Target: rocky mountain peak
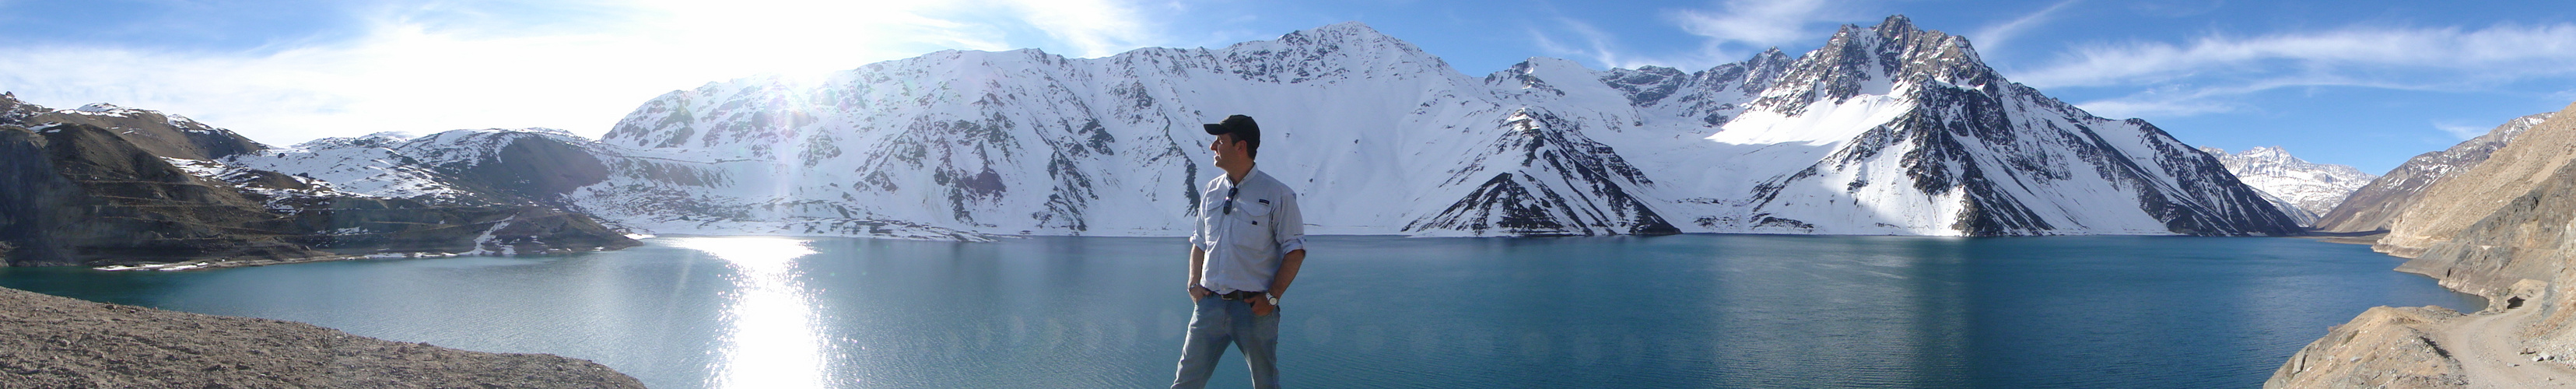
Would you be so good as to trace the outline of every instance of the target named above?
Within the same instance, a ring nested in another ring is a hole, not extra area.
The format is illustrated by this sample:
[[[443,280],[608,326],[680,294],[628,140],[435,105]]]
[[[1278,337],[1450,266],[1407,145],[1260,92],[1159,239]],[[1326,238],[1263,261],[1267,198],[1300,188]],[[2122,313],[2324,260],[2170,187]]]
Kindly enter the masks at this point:
[[[104,103],[94,103],[75,109],[53,109],[20,101],[12,95],[0,99],[0,123],[31,127],[65,124],[82,124],[115,130],[116,135],[161,157],[201,160],[210,160],[228,156],[255,152],[269,148],[228,130],[211,126],[182,116],[150,110],[130,108]]]
[[[1868,29],[1883,38],[1895,39],[1921,31],[1904,15],[1899,14],[1886,17],[1877,25]],[[1849,31],[1854,25],[1845,25],[1845,31]]]
[[[0,124],[34,125],[30,123],[24,123],[28,119],[46,110],[42,107],[28,104],[19,99],[11,92],[0,92]]]
[[[1387,52],[1428,55],[1408,42],[1382,33],[1362,23],[1353,21],[1333,24],[1309,29],[1289,32],[1273,40],[1243,42],[1229,46],[1227,50],[1249,50],[1303,48],[1329,48],[1336,51],[1375,52]]]
[[[1406,41],[1389,36],[1359,22],[1344,22],[1285,34],[1274,40],[1242,42],[1227,47],[1217,53],[1233,73],[1255,80],[1297,83],[1358,78],[1405,78],[1456,73],[1443,60]]]
[[[2332,211],[2353,193],[2377,177],[2346,165],[2312,163],[2296,157],[2279,146],[2262,146],[2235,153],[2212,147],[2199,147],[2202,151],[2217,157],[2230,173],[2236,175],[2241,182],[2287,205],[2285,211],[2305,225],[2316,225],[2319,217]]]
[[[1753,106],[1791,114],[1802,113],[1808,103],[1828,99],[1836,103],[1854,96],[1895,94],[1900,84],[1916,86],[1943,84],[1974,87],[1989,84],[2001,79],[1980,59],[1966,39],[1937,31],[1916,29],[1908,18],[1896,14],[1873,28],[1846,24],[1823,46],[1787,64],[1771,86]],[[1766,52],[1751,59],[1758,64],[1784,58],[1776,52]]]
[[[2257,146],[2240,153],[2248,157],[2266,160],[2283,161],[2287,161],[2296,160],[2296,158],[2290,155],[2282,148],[2278,146]]]
[[[1784,65],[1795,59],[1784,52],[1775,46],[1755,55],[1747,60],[1746,63],[1753,64],[1777,64]]]
[[[1355,21],[1344,21],[1290,33],[1286,35],[1311,35],[1365,37],[1389,39],[1393,38],[1361,22]]]

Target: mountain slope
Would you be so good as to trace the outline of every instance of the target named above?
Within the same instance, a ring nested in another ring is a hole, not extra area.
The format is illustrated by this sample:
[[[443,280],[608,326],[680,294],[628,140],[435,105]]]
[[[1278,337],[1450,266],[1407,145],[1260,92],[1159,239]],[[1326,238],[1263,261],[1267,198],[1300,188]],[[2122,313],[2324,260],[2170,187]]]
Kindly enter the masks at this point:
[[[2424,189],[2442,180],[2475,167],[2486,160],[2493,151],[2502,147],[2523,132],[2547,119],[2552,113],[2540,113],[2512,119],[2481,136],[2462,142],[2447,149],[2418,155],[2353,192],[2348,199],[2323,215],[2317,226],[2320,231],[2343,232],[2361,232],[2387,229],[2392,219],[2418,201]]]
[[[2576,151],[2576,104],[2532,124],[2522,117],[2487,135],[2448,150],[2419,157],[2471,161],[2463,164],[2421,164],[2426,167],[2456,167],[2447,176],[2433,175],[2430,183],[2393,220],[2388,232],[2372,249],[2410,259],[2397,270],[2426,275],[2447,288],[2487,298],[2487,310],[2463,317],[2438,307],[2410,308],[2424,320],[2388,321],[2377,308],[2354,323],[2379,322],[2356,329],[2339,328],[2274,374],[2274,383],[2325,382],[2362,382],[2390,377],[2396,372],[2453,369],[2471,374],[2453,375],[2450,383],[2524,387],[2547,384],[2573,367],[2565,356],[2576,352],[2576,286],[2576,224]],[[2403,339],[2351,337],[2357,331],[2428,333]],[[2443,347],[2407,347],[2415,339],[2446,339]],[[2461,338],[2493,340],[2482,346],[2459,347]],[[2482,161],[2476,161],[2479,147],[2491,150]],[[2311,369],[2310,361],[2324,361],[2327,368]]]
[[[2388,234],[2373,247],[2382,251],[2412,256],[2436,243],[2455,240],[2461,231],[2540,186],[2576,156],[2565,151],[2576,150],[2576,118],[2567,118],[2569,111],[2561,111],[2507,141],[2471,168],[2426,186],[2416,203],[2392,219]]]
[[[348,258],[353,256],[476,253],[499,254],[583,251],[629,247],[639,244],[583,215],[531,202],[495,201],[489,196],[449,199],[387,197],[341,190],[307,172],[279,172],[222,161],[255,160],[302,152],[297,150],[273,150],[223,129],[157,112],[96,104],[76,110],[49,110],[0,93],[0,184],[0,261],[13,266],[87,265],[91,266],[162,265],[159,269],[235,266]],[[562,164],[533,159],[551,171],[564,170]],[[346,159],[311,166],[335,167]]]
[[[2293,234],[2298,226],[2207,156],[2142,121],[2102,119],[2000,77],[1981,63],[1965,38],[1915,28],[1901,16],[1874,27],[1845,26],[1825,47],[1793,58],[1776,50],[1695,73],[1656,67],[1595,71],[1561,59],[1536,58],[1478,78],[1461,74],[1436,57],[1358,23],[1342,23],[1218,49],[1145,48],[1104,58],[1070,59],[1037,51],[945,52],[869,65],[815,81],[768,76],[714,83],[648,100],[602,138],[608,178],[565,195],[571,204],[627,225],[662,231],[881,235],[974,233],[1162,236],[1182,233],[1196,208],[1193,186],[1216,176],[1197,125],[1228,114],[1257,116],[1266,129],[1258,167],[1301,191],[1313,232],[1432,236],[1649,234],[1695,232],[1950,235],[2167,234]]]

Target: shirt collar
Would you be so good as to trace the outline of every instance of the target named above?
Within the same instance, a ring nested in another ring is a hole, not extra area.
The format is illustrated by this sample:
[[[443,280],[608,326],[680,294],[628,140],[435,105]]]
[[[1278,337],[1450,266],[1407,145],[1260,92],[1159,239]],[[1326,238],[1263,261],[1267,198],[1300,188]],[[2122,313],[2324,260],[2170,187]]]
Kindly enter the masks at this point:
[[[1260,177],[1264,174],[1257,169],[1257,164],[1255,167],[1246,170],[1242,181],[1238,182],[1231,180],[1226,180],[1224,176],[1219,178],[1225,182],[1228,187],[1238,187],[1246,183],[1252,182],[1254,178]]]

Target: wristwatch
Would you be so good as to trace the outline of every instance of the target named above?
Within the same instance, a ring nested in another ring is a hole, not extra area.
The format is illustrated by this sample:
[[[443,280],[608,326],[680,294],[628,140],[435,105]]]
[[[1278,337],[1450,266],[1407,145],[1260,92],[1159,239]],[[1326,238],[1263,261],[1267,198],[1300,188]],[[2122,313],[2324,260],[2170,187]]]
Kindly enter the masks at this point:
[[[1281,300],[1277,294],[1273,293],[1265,293],[1269,303],[1274,306],[1278,306]]]

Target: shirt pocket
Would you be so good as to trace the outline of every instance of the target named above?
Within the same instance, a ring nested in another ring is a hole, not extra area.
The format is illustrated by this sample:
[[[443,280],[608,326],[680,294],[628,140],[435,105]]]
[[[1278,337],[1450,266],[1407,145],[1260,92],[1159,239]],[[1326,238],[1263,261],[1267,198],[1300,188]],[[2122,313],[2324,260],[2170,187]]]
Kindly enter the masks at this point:
[[[1236,202],[1236,210],[1241,216],[1235,220],[1234,232],[1227,237],[1234,240],[1233,244],[1264,249],[1273,245],[1271,231],[1274,207],[1256,200],[1239,198]]]
[[[1267,226],[1273,211],[1273,207],[1259,200],[1247,199],[1239,199],[1237,204],[1241,211],[1245,213],[1248,219],[1258,222],[1262,225]]]

